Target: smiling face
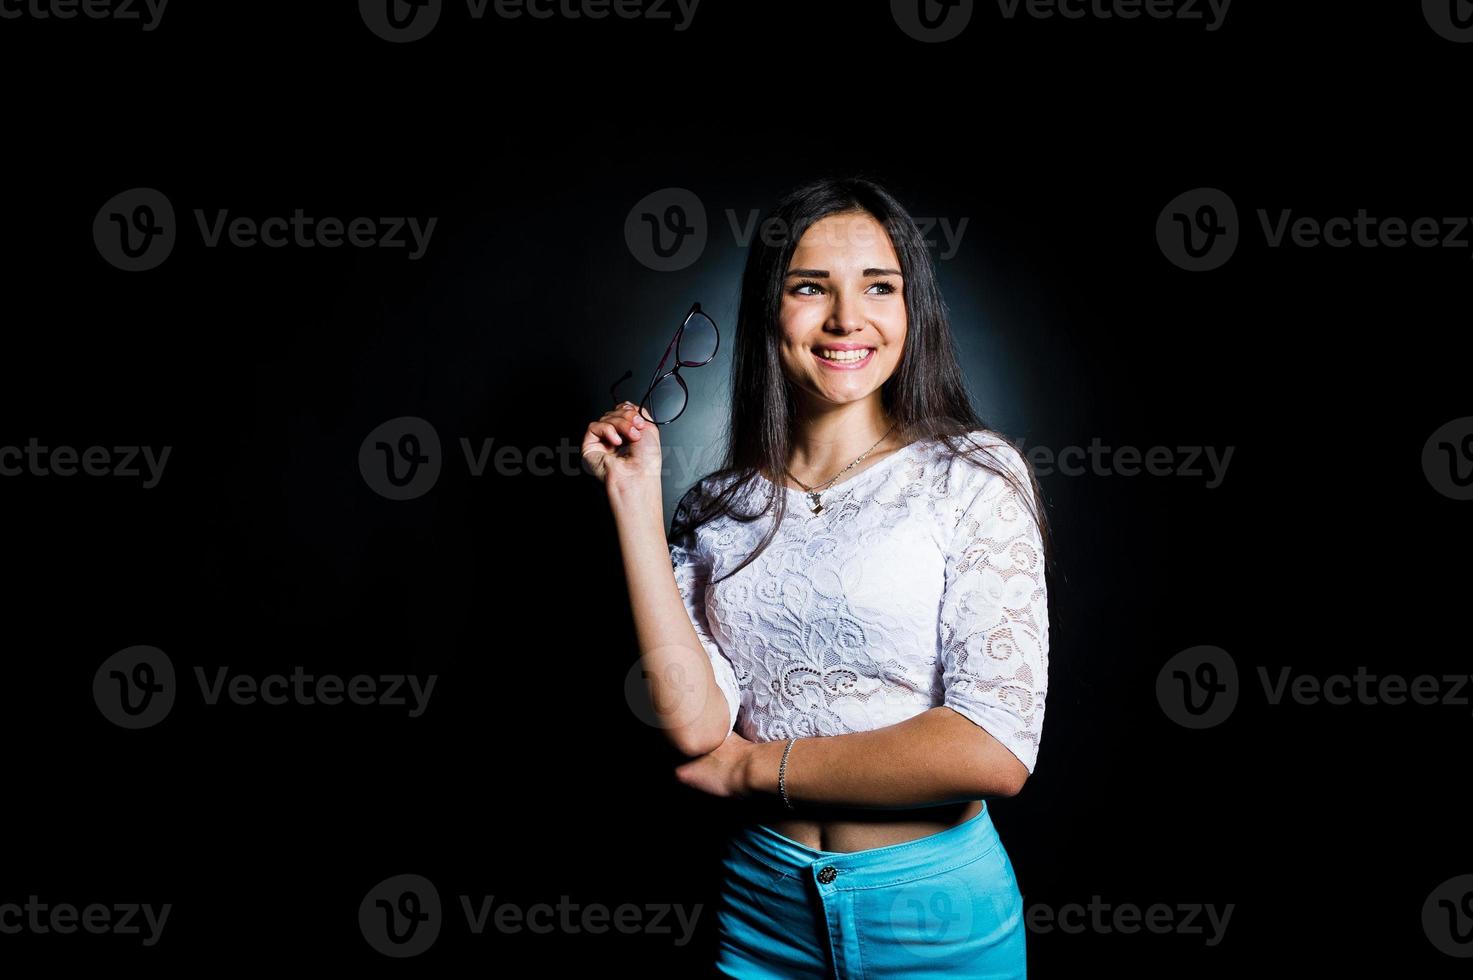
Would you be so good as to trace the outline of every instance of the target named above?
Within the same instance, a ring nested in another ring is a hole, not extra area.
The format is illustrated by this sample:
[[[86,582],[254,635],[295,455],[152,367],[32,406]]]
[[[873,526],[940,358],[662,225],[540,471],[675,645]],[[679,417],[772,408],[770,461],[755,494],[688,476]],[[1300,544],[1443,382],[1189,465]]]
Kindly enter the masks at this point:
[[[779,315],[781,330],[781,356],[787,377],[820,408],[857,401],[876,393],[898,366],[907,331],[907,314],[899,259],[883,226],[868,213],[832,214],[808,227],[790,259]]]

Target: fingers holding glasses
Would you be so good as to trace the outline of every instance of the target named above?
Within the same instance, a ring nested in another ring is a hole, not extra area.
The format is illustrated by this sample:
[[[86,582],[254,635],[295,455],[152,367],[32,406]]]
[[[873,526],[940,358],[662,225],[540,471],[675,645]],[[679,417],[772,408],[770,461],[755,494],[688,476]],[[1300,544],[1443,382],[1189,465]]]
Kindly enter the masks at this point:
[[[582,458],[588,471],[606,483],[615,470],[621,480],[643,476],[645,471],[652,468],[657,470],[660,456],[660,441],[657,428],[639,414],[639,408],[631,402],[620,402],[588,425],[582,443]]]
[[[620,435],[632,441],[638,441],[649,424],[640,412],[638,407],[631,402],[625,401],[620,403],[604,415],[603,419],[613,426]]]
[[[638,408],[629,402],[621,402],[598,419],[589,425],[589,431],[598,435],[608,446],[617,447],[627,442],[634,443],[639,442],[643,437],[648,423],[638,412]]]

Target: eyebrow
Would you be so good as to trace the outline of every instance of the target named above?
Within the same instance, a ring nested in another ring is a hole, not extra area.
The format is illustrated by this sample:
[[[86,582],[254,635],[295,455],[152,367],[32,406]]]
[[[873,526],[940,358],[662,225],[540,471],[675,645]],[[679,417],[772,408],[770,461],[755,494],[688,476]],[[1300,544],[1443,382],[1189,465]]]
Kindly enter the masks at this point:
[[[793,269],[787,272],[786,277],[799,276],[817,278],[827,278],[831,275],[827,270],[813,269]],[[889,275],[902,276],[901,270],[882,268],[869,268],[862,271],[862,276],[867,277]]]

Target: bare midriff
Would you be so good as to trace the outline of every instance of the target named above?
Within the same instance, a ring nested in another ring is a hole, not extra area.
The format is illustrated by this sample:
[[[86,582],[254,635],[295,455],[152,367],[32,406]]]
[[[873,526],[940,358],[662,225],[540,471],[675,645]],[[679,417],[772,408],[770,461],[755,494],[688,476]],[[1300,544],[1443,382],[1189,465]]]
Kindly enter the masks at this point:
[[[985,804],[982,800],[961,801],[920,808],[898,809],[854,808],[803,806],[803,816],[796,816],[780,802],[763,798],[746,800],[746,818],[814,850],[849,853],[903,843],[942,832],[979,814]]]

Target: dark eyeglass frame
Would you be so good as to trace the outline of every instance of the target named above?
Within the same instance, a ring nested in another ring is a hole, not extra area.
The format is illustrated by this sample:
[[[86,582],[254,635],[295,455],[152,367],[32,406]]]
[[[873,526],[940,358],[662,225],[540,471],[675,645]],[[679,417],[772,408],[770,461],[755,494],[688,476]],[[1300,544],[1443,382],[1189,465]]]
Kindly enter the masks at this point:
[[[655,370],[654,376],[638,404],[640,413],[646,420],[658,425],[666,425],[680,417],[690,403],[689,390],[680,372],[681,367],[700,367],[711,363],[719,350],[720,332],[715,320],[701,309],[701,304],[697,302],[690,307]],[[679,354],[679,343],[687,325],[695,315],[701,315],[710,322],[716,334],[716,344],[709,357],[699,362],[682,360]],[[647,401],[658,384],[673,375],[680,386],[684,396],[680,411],[667,420],[657,421],[648,412]],[[627,370],[609,388],[611,397],[616,405],[621,400],[616,393],[618,386],[633,375],[632,368]],[[676,355],[676,363],[669,372],[661,372],[673,349]]]

